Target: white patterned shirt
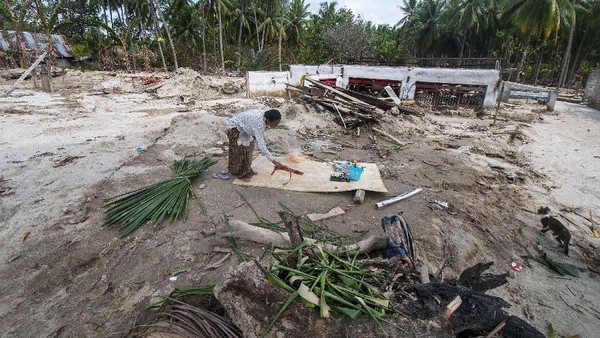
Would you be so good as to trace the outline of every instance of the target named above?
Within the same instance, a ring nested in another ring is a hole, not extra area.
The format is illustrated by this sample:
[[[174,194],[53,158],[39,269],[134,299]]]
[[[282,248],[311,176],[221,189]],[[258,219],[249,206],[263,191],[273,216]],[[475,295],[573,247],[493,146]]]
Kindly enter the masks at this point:
[[[239,131],[240,134],[236,143],[239,145],[249,146],[253,139],[256,139],[257,145],[261,152],[269,161],[273,161],[273,157],[267,148],[264,137],[264,132],[266,127],[264,115],[264,110],[258,109],[252,109],[236,114],[228,120],[226,126],[228,130],[235,128]]]

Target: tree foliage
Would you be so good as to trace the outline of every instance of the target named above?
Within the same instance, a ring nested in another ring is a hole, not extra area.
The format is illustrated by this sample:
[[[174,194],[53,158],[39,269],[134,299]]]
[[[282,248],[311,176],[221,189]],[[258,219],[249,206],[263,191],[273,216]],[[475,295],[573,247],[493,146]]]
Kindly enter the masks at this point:
[[[600,0],[403,0],[394,3],[403,13],[393,26],[372,23],[334,1],[323,1],[316,13],[310,13],[305,0],[0,0],[0,29],[64,34],[80,56],[88,56],[93,63],[119,46],[129,54],[134,67],[143,67],[143,61],[135,55],[151,52],[164,57],[154,59],[153,67],[165,66],[174,69],[177,61],[182,66],[214,72],[223,66],[230,71],[242,71],[248,69],[277,69],[291,63],[360,62],[374,60],[379,63],[393,63],[406,58],[496,58],[502,60],[503,67],[521,70],[526,80],[552,83],[575,83],[592,68],[597,68],[600,63]],[[167,44],[169,37],[177,54]]]

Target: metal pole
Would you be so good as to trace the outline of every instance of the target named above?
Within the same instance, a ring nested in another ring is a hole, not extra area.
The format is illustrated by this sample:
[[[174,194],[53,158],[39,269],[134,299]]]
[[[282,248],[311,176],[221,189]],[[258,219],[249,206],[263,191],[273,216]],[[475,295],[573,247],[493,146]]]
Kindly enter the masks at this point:
[[[498,101],[496,109],[492,126],[495,126],[496,124],[497,117],[500,109],[500,106],[504,90],[504,82],[502,82],[500,93],[499,98],[498,96]]]

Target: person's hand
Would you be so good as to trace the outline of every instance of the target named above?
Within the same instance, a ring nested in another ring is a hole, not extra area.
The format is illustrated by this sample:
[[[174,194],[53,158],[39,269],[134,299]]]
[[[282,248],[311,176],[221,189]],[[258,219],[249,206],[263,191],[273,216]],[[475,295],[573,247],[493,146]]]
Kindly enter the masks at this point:
[[[284,166],[279,162],[275,160],[272,161],[272,162],[275,167],[275,169],[282,169]]]

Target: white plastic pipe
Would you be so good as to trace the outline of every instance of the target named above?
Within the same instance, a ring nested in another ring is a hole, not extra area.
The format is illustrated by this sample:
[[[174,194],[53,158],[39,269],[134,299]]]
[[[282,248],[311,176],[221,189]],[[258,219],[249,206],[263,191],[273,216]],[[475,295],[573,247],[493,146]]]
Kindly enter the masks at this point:
[[[381,202],[376,203],[376,208],[380,209],[388,205],[390,205],[412,196],[422,191],[424,189],[420,188],[417,188],[412,191],[408,192],[402,194],[387,200],[385,200]]]

